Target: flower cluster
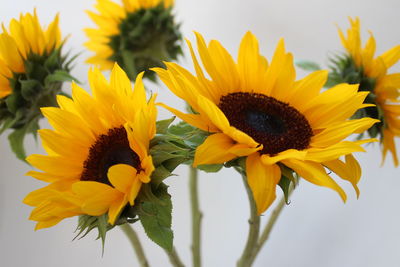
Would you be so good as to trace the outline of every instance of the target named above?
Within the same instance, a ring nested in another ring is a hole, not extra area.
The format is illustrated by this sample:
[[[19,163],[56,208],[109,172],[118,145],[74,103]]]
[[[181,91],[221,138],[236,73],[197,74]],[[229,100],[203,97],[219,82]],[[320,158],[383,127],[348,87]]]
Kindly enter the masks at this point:
[[[31,192],[23,201],[34,208],[29,219],[37,222],[36,229],[49,228],[70,217],[78,217],[78,236],[84,236],[93,229],[97,229],[104,244],[106,232],[118,225],[124,226],[140,221],[149,238],[173,255],[172,202],[165,180],[182,164],[209,172],[217,172],[223,168],[233,168],[241,175],[252,207],[249,240],[238,266],[250,266],[255,256],[260,216],[275,202],[277,187],[281,188],[286,199],[300,178],[313,184],[334,190],[345,203],[347,195],[337,181],[341,179],[350,183],[358,196],[362,168],[352,153],[365,151],[363,145],[381,140],[384,158],[389,150],[397,167],[398,163],[394,138],[400,135],[400,73],[388,74],[388,69],[400,60],[400,45],[375,58],[375,38],[371,35],[365,46],[361,47],[359,19],[350,19],[351,26],[346,35],[339,29],[339,35],[347,52],[333,59],[330,71],[318,70],[301,79],[297,79],[293,55],[286,51],[284,39],[279,41],[271,61],[261,55],[257,38],[249,31],[242,38],[236,60],[216,39],[207,43],[201,34],[196,32],[196,49],[187,41],[194,68],[194,74],[174,61],[181,54],[179,25],[174,21],[173,0],[122,0],[122,6],[110,0],[97,0],[96,8],[99,13],[87,12],[98,27],[85,30],[89,38],[86,47],[96,53],[86,61],[97,66],[88,72],[89,93],[74,81],[71,96],[61,93],[62,83],[73,79],[70,73],[70,61],[61,52],[64,43],[58,25],[58,14],[46,30],[41,27],[36,13],[21,15],[19,20],[12,20],[8,30],[4,27],[0,39],[0,133],[8,129],[15,130],[10,136],[11,146],[20,158],[26,158],[22,143],[26,133],[39,134],[46,155],[32,154],[25,159],[35,169],[26,174],[46,183],[44,187]],[[156,92],[148,97],[143,82],[144,76],[154,81],[158,78],[178,97],[185,101],[188,108],[186,113],[164,103],[156,103]],[[157,107],[164,107],[183,121],[174,124],[174,118],[157,121]],[[43,115],[53,129],[39,129],[38,121]],[[102,70],[112,70],[109,80],[102,74]],[[371,138],[362,139],[364,132]],[[194,214],[198,222],[202,216]]]

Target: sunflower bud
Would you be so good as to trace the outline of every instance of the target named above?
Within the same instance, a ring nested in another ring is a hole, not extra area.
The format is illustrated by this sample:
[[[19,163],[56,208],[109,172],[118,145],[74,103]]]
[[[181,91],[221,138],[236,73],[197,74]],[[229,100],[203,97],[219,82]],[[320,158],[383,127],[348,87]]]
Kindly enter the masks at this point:
[[[21,15],[19,21],[14,19],[10,23],[9,32],[3,25],[3,31],[0,36],[0,134],[9,129],[13,129],[9,137],[11,147],[19,159],[25,159],[23,143],[25,135],[31,133],[35,135],[39,127],[38,122],[42,116],[40,111],[41,107],[56,105],[55,95],[61,92],[62,83],[73,79],[69,73],[71,60],[67,62],[67,56],[62,54],[63,43],[58,23],[59,19],[57,15],[51,24],[45,29],[40,26],[36,11],[32,14]]]
[[[97,7],[99,14],[88,12],[93,21],[98,25],[99,29],[86,29],[86,33],[90,39],[86,44],[87,48],[95,52],[96,55],[88,59],[88,63],[99,65],[103,70],[112,68],[113,62],[117,62],[127,73],[130,79],[134,79],[139,72],[146,71],[152,67],[163,66],[162,61],[169,60],[175,60],[178,55],[182,53],[180,45],[181,37],[178,24],[176,24],[172,13],[173,1],[148,1],[128,0],[124,1],[122,6],[110,1],[98,0]],[[152,72],[146,72],[146,77],[154,81],[156,75]]]

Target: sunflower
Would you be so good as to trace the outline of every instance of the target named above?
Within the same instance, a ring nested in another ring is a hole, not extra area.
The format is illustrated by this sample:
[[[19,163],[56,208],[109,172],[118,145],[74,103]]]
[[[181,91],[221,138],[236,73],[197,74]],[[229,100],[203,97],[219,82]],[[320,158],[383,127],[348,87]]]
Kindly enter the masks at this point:
[[[364,150],[360,145],[374,140],[344,141],[350,134],[362,132],[376,123],[376,119],[366,118],[355,120],[347,120],[356,110],[371,105],[362,103],[369,92],[357,92],[357,85],[341,84],[321,93],[320,91],[327,79],[328,71],[317,71],[296,82],[292,54],[286,52],[283,39],[279,43],[270,64],[259,52],[258,40],[249,31],[242,40],[239,51],[237,63],[218,41],[214,40],[207,46],[202,36],[196,32],[198,50],[203,64],[210,78],[207,78],[200,65],[190,42],[188,42],[195,68],[196,76],[175,63],[166,62],[167,69],[155,68],[154,70],[165,84],[178,96],[186,101],[194,109],[194,114],[185,114],[164,104],[160,104],[188,123],[210,133],[206,140],[195,151],[194,166],[206,164],[220,164],[240,157],[245,158],[246,175],[260,214],[268,208],[276,197],[276,187],[285,168],[289,168],[311,183],[330,188],[338,192],[344,202],[347,196],[342,188],[327,174],[325,167],[336,173],[340,177],[352,183],[358,195],[357,183],[361,174],[360,166],[351,153]],[[344,161],[339,158],[344,156]]]
[[[172,13],[173,0],[122,0],[122,6],[110,0],[97,0],[97,5],[95,6],[99,13],[88,11],[90,18],[97,24],[98,28],[94,28],[84,29],[90,40],[85,44],[88,49],[93,51],[96,54],[88,59],[87,63],[98,65],[103,70],[111,69],[113,62],[118,62],[132,80],[140,72],[152,67],[162,66],[162,60],[171,60],[176,59],[181,52],[180,44],[181,36],[178,25],[174,22],[174,17]],[[148,72],[145,77],[154,79],[154,73]]]
[[[400,57],[400,45],[396,46],[379,56],[375,57],[376,42],[371,32],[368,40],[364,47],[362,47],[360,35],[360,22],[359,18],[354,19],[349,18],[351,26],[347,31],[347,37],[340,29],[338,30],[341,41],[347,52],[344,56],[336,58],[333,63],[333,69],[331,75],[331,80],[335,83],[347,82],[353,84],[360,84],[359,91],[366,91],[370,93],[364,102],[374,104],[377,106],[364,108],[357,112],[356,117],[372,117],[382,121],[368,129],[368,134],[372,137],[379,136],[383,147],[383,162],[389,150],[392,154],[395,166],[399,165],[394,138],[400,135],[400,107],[399,103],[400,87],[400,73],[394,73],[388,74],[388,69],[399,61]]]
[[[60,108],[51,107],[42,108],[42,112],[54,129],[43,129],[39,131],[43,146],[48,155],[31,155],[26,160],[32,165],[43,172],[31,171],[26,174],[50,184],[45,187],[30,193],[24,200],[25,203],[34,207],[30,219],[38,222],[36,229],[51,227],[65,218],[80,215],[98,216],[107,214],[109,224],[113,225],[124,207],[128,204],[133,206],[143,183],[149,183],[151,174],[154,169],[152,158],[149,154],[149,142],[155,134],[156,109],[154,104],[155,94],[147,103],[145,91],[142,81],[143,72],[137,76],[133,91],[129,79],[119,66],[115,65],[112,71],[110,82],[105,79],[98,69],[89,71],[89,80],[93,94],[93,98],[76,84],[72,84],[72,99],[62,96],[56,97]]]
[[[61,91],[62,82],[73,79],[69,74],[69,65],[71,62],[66,62],[66,57],[61,54],[63,42],[59,26],[59,16],[57,15],[47,28],[42,28],[35,10],[32,15],[31,13],[21,14],[19,20],[13,19],[10,23],[8,32],[4,24],[0,36],[0,133],[7,129],[11,128],[15,130],[9,137],[13,149],[20,158],[24,158],[24,153],[21,149],[23,137],[26,133],[34,133],[38,127],[38,121],[41,116],[39,108],[43,106],[55,106],[55,95]]]

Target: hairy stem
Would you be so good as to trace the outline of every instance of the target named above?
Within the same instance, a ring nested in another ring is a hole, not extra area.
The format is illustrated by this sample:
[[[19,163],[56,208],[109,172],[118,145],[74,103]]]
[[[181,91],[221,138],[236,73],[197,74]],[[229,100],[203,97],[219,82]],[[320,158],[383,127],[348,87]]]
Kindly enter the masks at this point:
[[[185,266],[182,262],[177,253],[174,246],[173,251],[167,251],[166,249],[166,252],[168,256],[172,266],[177,267],[185,267]]]
[[[144,253],[143,248],[141,244],[138,236],[130,224],[124,224],[120,226],[123,231],[126,235],[131,243],[131,244],[134,249],[140,265],[142,267],[149,267],[149,264],[147,259]]]
[[[249,230],[248,235],[247,242],[242,254],[237,263],[237,267],[250,267],[252,263],[252,259],[254,252],[254,250],[257,244],[260,228],[260,215],[258,217],[256,204],[251,190],[247,181],[247,177],[244,172],[240,172],[242,176],[244,185],[248,196],[250,207],[250,217],[248,221],[249,225]]]
[[[256,258],[258,254],[270,236],[270,234],[277,220],[283,209],[286,205],[286,201],[284,196],[283,196],[276,207],[275,208],[272,212],[266,225],[256,245],[252,256],[250,260],[250,264],[252,264]],[[288,197],[289,196],[290,196],[294,189],[293,183],[291,183],[289,189]]]
[[[190,167],[190,179],[189,183],[190,191],[191,209],[192,215],[192,243],[191,247],[193,262],[193,267],[201,267],[201,224],[202,214],[199,207],[198,188],[198,172],[196,168]]]

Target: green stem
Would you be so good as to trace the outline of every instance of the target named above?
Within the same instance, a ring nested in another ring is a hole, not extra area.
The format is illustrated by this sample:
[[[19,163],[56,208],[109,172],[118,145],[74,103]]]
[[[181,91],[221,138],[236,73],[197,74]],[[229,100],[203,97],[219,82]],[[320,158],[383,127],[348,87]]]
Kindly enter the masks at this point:
[[[250,217],[248,221],[249,225],[249,230],[247,242],[242,254],[240,258],[237,263],[237,267],[250,267],[252,263],[251,259],[252,259],[254,252],[255,247],[257,244],[260,228],[260,215],[258,217],[256,204],[251,190],[247,181],[247,177],[244,172],[240,171],[242,175],[244,185],[248,196],[250,207]]]
[[[252,264],[256,258],[258,254],[266,242],[269,238],[271,232],[277,220],[283,209],[286,205],[286,201],[284,196],[283,196],[276,207],[275,208],[272,212],[266,225],[254,249],[253,254],[250,260],[250,264]],[[289,189],[288,197],[289,196],[290,196],[294,189],[293,183],[291,183]]]
[[[165,250],[169,258],[172,265],[172,266],[177,267],[185,267],[185,265],[183,264],[176,251],[174,247],[172,251],[169,251]]]
[[[191,246],[193,262],[193,267],[201,267],[201,224],[202,214],[199,207],[198,186],[198,172],[196,168],[190,167],[190,179],[189,183],[190,191],[191,206],[192,218],[192,244]]]
[[[138,236],[131,226],[130,224],[124,224],[120,226],[123,231],[126,235],[131,243],[131,244],[134,249],[141,267],[149,267],[149,264],[147,259],[144,253],[143,248],[141,244]]]

